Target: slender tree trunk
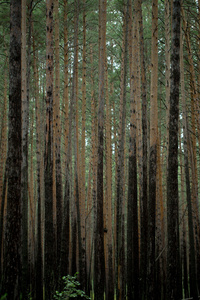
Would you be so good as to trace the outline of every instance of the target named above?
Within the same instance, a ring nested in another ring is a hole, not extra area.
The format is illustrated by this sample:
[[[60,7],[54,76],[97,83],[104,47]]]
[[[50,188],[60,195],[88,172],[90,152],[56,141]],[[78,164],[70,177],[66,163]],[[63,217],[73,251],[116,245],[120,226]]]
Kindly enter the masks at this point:
[[[22,60],[21,64],[22,72],[22,171],[21,175],[22,195],[21,194],[22,200],[22,291],[23,297],[27,298],[29,286],[29,272],[28,249],[28,138],[29,116],[29,101],[28,103],[29,98],[27,94],[27,67],[26,34],[26,18],[27,20],[26,11],[26,0],[22,0],[22,32],[23,30],[22,39]]]
[[[186,108],[185,94],[184,73],[183,50],[183,44],[182,39],[181,37],[180,46],[180,68],[181,90],[181,94],[183,114],[183,124],[184,144],[183,142],[184,148],[184,163],[185,167],[186,189],[186,193],[188,213],[188,218],[189,240],[189,273],[190,293],[190,297],[193,297],[194,300],[198,299],[197,277],[196,268],[196,260],[195,247],[194,230],[194,226],[192,208],[192,201],[190,183],[189,166],[188,153],[189,149],[191,149],[190,143],[191,143],[188,126],[188,120]],[[186,291],[187,293],[187,288]]]
[[[151,77],[150,114],[150,143],[149,166],[149,194],[148,217],[148,287],[148,293],[147,295],[148,299],[154,299],[156,291],[155,282],[155,225],[156,203],[156,185],[157,163],[157,138],[158,134],[157,107],[157,96],[158,66],[158,0],[153,0],[152,5],[152,38],[151,61],[152,66],[151,69]]]
[[[167,299],[181,299],[180,280],[180,274],[179,267],[180,269],[179,242],[179,232],[178,193],[178,132],[179,110],[179,94],[180,72],[180,9],[181,11],[180,0],[176,0],[173,2],[172,25],[172,44],[171,67],[170,101],[169,138],[168,170],[167,183],[167,234],[168,238],[167,261]]]
[[[88,283],[88,290],[91,281],[91,272],[92,272],[91,268],[93,252],[94,241],[96,222],[96,206],[97,184],[97,103],[95,95],[94,74],[94,69],[93,52],[92,45],[90,45],[90,53],[92,70],[91,71],[91,116],[92,120],[91,129],[91,146],[92,150],[91,156],[92,156],[91,160],[92,178],[92,204],[91,211],[87,212],[92,216],[89,216],[91,220],[91,225],[92,229],[90,233],[90,245],[91,245],[89,249],[91,257],[87,262],[89,274],[87,278],[89,282]]]
[[[41,133],[40,131],[41,127],[41,117],[39,97],[39,81],[37,63],[36,55],[35,42],[34,35],[33,37],[33,66],[34,70],[35,92],[35,100],[36,122],[36,143],[37,165],[37,227],[36,250],[36,260],[35,264],[36,274],[36,288],[35,295],[37,300],[43,299],[43,268],[42,249],[42,245],[41,216],[41,201],[42,197],[41,180],[41,174],[42,156]]]
[[[105,237],[106,245],[105,249],[106,257],[106,300],[114,300],[114,294],[113,261],[113,249],[112,218],[112,156],[111,133],[111,110],[108,87],[108,65],[106,60],[106,123],[105,141],[106,153],[106,180],[105,205],[105,218],[106,220],[104,228],[105,228]]]
[[[65,156],[66,154],[65,163],[66,167],[65,174],[65,186],[63,206],[63,219],[62,226],[61,249],[60,273],[60,276],[61,277],[69,273],[69,239],[70,241],[69,232],[69,205],[70,189],[69,174],[70,156],[71,152],[70,150],[71,136],[71,132],[69,129],[69,100],[68,75],[68,42],[67,19],[67,12],[68,10],[67,1],[64,1],[64,66],[65,64],[64,73],[64,96],[63,94],[64,100],[65,112],[64,135],[65,137],[64,142]]]
[[[56,227],[57,249],[57,264],[59,267],[60,259],[61,242],[62,222],[62,185],[62,180],[61,157],[61,132],[60,109],[60,68],[59,49],[60,51],[59,42],[59,1],[57,0],[54,2],[55,22],[55,102],[54,106],[55,112],[54,110],[55,126],[55,156],[56,178]]]
[[[86,230],[85,226],[86,218],[86,211],[85,206],[86,202],[86,198],[85,175],[85,147],[86,125],[86,10],[86,5],[85,0],[84,0],[83,5],[83,53],[82,55],[83,59],[82,68],[82,125],[81,148],[81,164],[80,197],[80,205],[81,239],[81,248],[82,246],[81,252],[82,268],[81,272],[82,280],[81,278],[82,286],[82,287],[85,292],[86,288],[87,276],[86,269]]]
[[[22,235],[21,228],[21,207],[22,209],[21,200],[21,143],[22,139],[21,134],[21,0],[10,0],[10,49],[9,72],[9,122],[8,145],[8,157],[7,161],[8,179],[7,202],[6,227],[5,234],[4,271],[2,288],[3,286],[3,291],[2,296],[7,291],[7,299],[10,300],[20,299],[21,286],[22,262],[21,253],[22,249],[21,244],[21,239]]]
[[[138,231],[138,218],[137,195],[138,197],[137,188],[137,155],[136,142],[137,120],[137,116],[136,116],[139,87],[139,67],[138,28],[138,2],[136,1],[134,5],[134,12],[133,33],[129,39],[133,41],[132,47],[129,45],[130,69],[130,76],[131,80],[130,85],[131,90],[130,95],[130,99],[131,103],[130,108],[131,117],[130,122],[130,131],[129,166],[129,173],[128,196],[127,226],[127,289],[128,299],[139,299],[139,254]],[[129,13],[131,10],[130,6]],[[129,28],[131,25],[129,23]]]
[[[72,225],[73,230],[72,231],[72,237],[73,249],[72,253],[73,259],[72,272],[75,273],[77,268],[77,262],[78,264],[80,280],[81,282],[82,278],[82,253],[81,236],[80,203],[80,193],[79,166],[79,159],[78,144],[79,140],[78,123],[78,49],[78,43],[79,21],[79,0],[76,0],[74,3],[75,14],[74,19],[74,56],[73,67],[72,90],[72,108],[73,112],[72,116],[74,124],[74,201],[75,201],[72,205],[73,222]],[[76,244],[78,241],[78,250]],[[76,258],[78,254],[78,259]],[[77,236],[78,233],[78,238]]]
[[[127,70],[127,62],[128,40],[128,18],[129,0],[127,0],[127,5],[124,5],[124,9],[123,34],[122,57],[121,67],[120,90],[120,104],[119,127],[119,140],[118,149],[117,172],[117,190],[116,223],[116,261],[117,279],[116,283],[117,285],[116,290],[116,294],[117,300],[124,299],[125,295],[125,264],[124,245],[123,241],[124,233],[123,228],[124,230],[124,213],[123,209],[124,197],[124,153],[125,134],[126,112],[126,92]]]
[[[0,147],[0,254],[1,252],[0,261],[0,275],[2,279],[3,263],[3,245],[4,225],[4,214],[5,196],[3,192],[3,187],[5,190],[4,184],[6,176],[6,170],[5,165],[6,167],[7,146],[7,129],[8,125],[7,118],[7,105],[8,99],[7,101],[8,83],[8,78],[7,73],[5,74],[4,85],[3,108],[2,112],[3,116],[1,124]],[[6,61],[5,66],[7,67],[8,62],[8,58],[6,56]]]
[[[33,111],[32,109],[30,116],[30,138],[29,136],[31,148],[30,149],[30,169],[29,167],[30,182],[28,187],[29,189],[29,205],[28,210],[29,208],[28,217],[29,221],[28,232],[28,238],[29,236],[28,242],[29,260],[30,268],[30,276],[31,288],[30,292],[35,289],[35,267],[34,269],[35,263],[35,221],[36,207],[34,191],[34,178],[33,157],[33,143],[34,127],[33,129],[34,115]]]
[[[185,184],[184,171],[184,165],[182,157],[183,157],[182,143],[181,138],[181,129],[179,129],[179,138],[180,158],[180,163],[181,183],[181,204],[182,210],[181,208],[182,216],[181,218],[182,222],[182,232],[180,248],[181,258],[182,278],[183,284],[182,289],[183,287],[183,298],[189,298],[188,281],[188,269],[187,264],[188,266],[188,261],[187,244],[186,246],[187,240],[186,226],[185,213],[187,208],[185,204],[185,189],[184,182]],[[183,60],[182,52],[181,47],[182,49],[182,43],[180,40],[180,66],[181,78],[180,76],[181,82],[181,95],[182,103],[183,103],[185,95],[185,86],[183,81],[184,79],[182,65],[183,67],[183,63],[182,58]],[[183,106],[182,104],[182,110],[183,108],[184,104]]]
[[[190,33],[190,29],[187,23],[184,10],[182,5],[182,13],[183,27],[185,35],[187,48],[190,76],[191,100],[191,117],[192,129],[193,133],[191,136],[190,148],[190,152],[192,176],[192,190],[191,194],[192,200],[193,217],[195,232],[196,247],[197,259],[197,273],[198,279],[200,276],[199,268],[200,260],[199,250],[200,222],[199,212],[198,195],[197,169],[196,152],[196,132],[197,132],[198,140],[199,142],[200,134],[200,118],[199,109],[198,90],[196,81],[195,68],[195,64],[193,59],[192,52]],[[195,122],[197,125],[197,131],[195,127],[195,126]],[[199,284],[199,279],[198,281]]]
[[[54,258],[55,256],[54,245],[53,210],[53,180],[52,176],[53,170],[53,0],[46,0],[46,94],[46,107],[45,148],[44,159],[45,179],[45,253],[44,270],[45,292],[45,299],[52,299],[52,295],[54,287]]]
[[[105,56],[106,34],[106,8],[107,0],[99,0],[99,95],[98,118],[98,141],[97,145],[98,149],[97,158],[97,204],[96,227],[95,237],[94,252],[94,272],[95,276],[94,281],[94,294],[96,300],[103,300],[104,298],[105,269],[104,252],[104,239],[103,216],[103,202],[104,204],[103,195],[103,166],[104,144],[104,138],[103,134],[104,128],[104,102],[105,94],[104,90],[105,84]]]
[[[170,0],[165,0],[165,64],[166,62],[165,69],[165,80],[166,100],[166,122],[167,126],[166,131],[166,140],[167,150],[167,154],[168,156],[168,152],[169,132],[169,120],[170,100]]]
[[[147,103],[146,88],[147,88],[145,63],[144,52],[143,24],[142,13],[141,0],[138,4],[139,6],[139,23],[140,43],[141,65],[141,76],[142,98],[142,130],[143,158],[142,162],[143,166],[143,179],[142,196],[140,204],[140,224],[141,228],[140,249],[140,276],[141,280],[140,289],[140,295],[141,299],[145,299],[146,291],[147,270],[146,265],[147,267],[147,241],[148,223],[147,202],[148,204],[147,197],[148,199],[147,190]]]

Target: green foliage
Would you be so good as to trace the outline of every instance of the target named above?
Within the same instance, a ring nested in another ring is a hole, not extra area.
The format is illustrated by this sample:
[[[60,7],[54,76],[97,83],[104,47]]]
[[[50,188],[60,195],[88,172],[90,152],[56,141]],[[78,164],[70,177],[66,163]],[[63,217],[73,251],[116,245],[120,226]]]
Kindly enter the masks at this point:
[[[60,300],[67,300],[72,298],[81,297],[87,299],[92,299],[86,295],[85,292],[79,289],[80,284],[77,280],[77,274],[79,273],[77,273],[73,276],[69,275],[62,277],[62,278],[64,282],[64,287],[63,291],[60,292],[56,291],[56,293],[54,296],[55,299]]]
[[[7,294],[2,295],[4,296],[0,296],[0,300],[6,300],[7,298]]]

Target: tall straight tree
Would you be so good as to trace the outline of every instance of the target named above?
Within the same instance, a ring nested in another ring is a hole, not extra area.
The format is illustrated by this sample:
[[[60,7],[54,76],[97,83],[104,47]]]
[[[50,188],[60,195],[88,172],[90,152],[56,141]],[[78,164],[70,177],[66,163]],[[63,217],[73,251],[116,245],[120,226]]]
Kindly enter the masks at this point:
[[[72,272],[74,273],[76,270],[76,261],[75,263],[76,255],[76,243],[77,241],[76,230],[78,230],[78,238],[79,260],[79,265],[80,281],[84,281],[82,273],[83,268],[82,267],[82,256],[83,252],[81,236],[81,229],[80,206],[80,186],[79,165],[79,150],[78,143],[79,139],[78,120],[78,53],[79,49],[78,44],[79,22],[79,12],[80,4],[79,0],[75,0],[74,3],[75,14],[74,17],[74,56],[73,67],[72,90],[72,98],[71,100],[72,104],[72,108],[73,114],[72,114],[74,126],[74,159],[75,157],[74,164],[74,191],[75,203],[72,203],[72,215],[74,216],[72,219],[72,228],[73,226],[72,240],[73,246],[72,255],[74,262],[72,265]],[[76,202],[76,206],[74,205]]]
[[[90,50],[91,72],[91,116],[92,120],[91,127],[91,152],[92,160],[91,158],[92,179],[92,192],[91,190],[92,195],[93,211],[93,213],[94,217],[91,216],[92,208],[89,212],[90,222],[90,224],[93,224],[93,229],[90,234],[91,236],[88,243],[90,247],[89,250],[91,254],[93,250],[92,243],[94,238],[95,230],[95,225],[96,207],[97,185],[97,113],[96,115],[97,107],[97,100],[95,96],[94,83],[95,83],[94,76],[94,69],[93,48],[91,44],[90,46]],[[88,276],[88,280],[91,280],[91,261],[87,257]],[[89,286],[90,282],[88,285]]]
[[[183,142],[184,148],[184,163],[185,167],[186,189],[187,206],[188,212],[188,220],[189,242],[189,273],[190,293],[190,297],[193,297],[193,299],[197,300],[198,298],[197,277],[196,276],[196,259],[194,237],[194,230],[192,208],[192,201],[190,185],[189,163],[188,152],[192,152],[191,145],[190,135],[188,125],[188,119],[186,107],[185,94],[184,71],[183,48],[182,33],[181,31],[180,42],[180,69],[181,91],[182,108],[183,116],[183,128],[184,144]]]
[[[53,282],[54,250],[53,218],[53,180],[52,176],[53,168],[53,0],[46,0],[46,112],[45,143],[44,164],[45,176],[44,180],[45,184],[45,253],[44,270],[45,292],[45,299],[51,299],[52,297]]]
[[[7,106],[8,98],[7,100],[8,84],[8,73],[5,74],[4,83],[4,95],[3,97],[4,101],[2,113],[3,113],[3,117],[1,123],[1,131],[0,136],[1,134],[0,143],[0,246],[1,244],[0,249],[1,254],[0,261],[0,276],[1,276],[3,261],[3,235],[4,229],[3,231],[4,223],[4,215],[5,197],[3,197],[3,191],[4,181],[6,177],[5,170],[7,151],[7,129],[8,125],[7,116]],[[6,66],[8,63],[8,58],[6,54]]]
[[[82,263],[82,272],[81,270],[82,278],[82,286],[85,291],[86,287],[86,246],[85,241],[86,243],[86,238],[85,233],[86,235],[85,222],[85,143],[86,129],[85,131],[86,125],[86,13],[85,9],[86,5],[85,0],[83,2],[83,47],[82,60],[83,58],[82,67],[82,125],[81,146],[81,171],[80,192],[81,190],[80,197],[80,206],[81,238],[81,242],[82,252],[81,250],[82,259],[81,257]]]
[[[113,269],[113,249],[112,220],[112,156],[111,133],[111,108],[108,87],[108,64],[106,60],[106,111],[105,128],[106,126],[105,134],[105,138],[106,160],[106,172],[105,176],[106,178],[105,201],[104,200],[105,206],[105,223],[104,227],[107,229],[105,233],[105,240],[106,248],[105,246],[106,276],[106,299],[110,300],[114,300],[114,281],[113,274],[114,276]]]
[[[130,37],[129,39],[133,45],[129,45],[130,69],[130,89],[131,87],[130,96],[130,113],[131,117],[130,122],[130,134],[129,157],[129,172],[128,195],[128,201],[127,205],[128,209],[127,214],[127,289],[128,299],[138,299],[139,295],[139,259],[138,236],[138,223],[137,190],[137,166],[136,143],[136,131],[137,125],[136,114],[137,98],[139,86],[139,65],[138,28],[138,1],[135,1],[134,8],[133,35],[131,30],[132,26],[132,20],[130,20],[129,29],[130,27]],[[131,19],[132,19],[131,7],[131,3],[130,5],[129,12]]]
[[[157,95],[158,85],[157,87],[158,75],[158,0],[152,0],[152,37],[151,60],[151,74],[150,109],[150,143],[149,166],[149,193],[148,216],[148,299],[155,299],[155,222],[156,200],[156,185],[157,163],[157,150],[158,122]]]
[[[178,132],[179,110],[179,95],[180,73],[180,10],[181,12],[180,0],[173,0],[172,25],[172,35],[171,70],[170,98],[169,125],[169,140],[168,163],[167,190],[167,237],[168,235],[167,248],[167,299],[181,299],[180,281],[179,244],[179,224],[178,201]]]
[[[41,172],[41,167],[43,162],[42,155],[41,132],[40,133],[41,125],[41,116],[39,98],[39,81],[37,63],[36,57],[36,53],[35,40],[33,35],[33,62],[34,74],[35,86],[34,84],[35,90],[35,100],[36,122],[36,149],[37,157],[36,155],[37,161],[37,216],[37,229],[36,252],[36,260],[35,264],[36,272],[36,298],[38,299],[42,299],[43,279],[43,272],[42,249],[42,241],[41,220],[41,212],[42,204],[41,206],[42,192],[42,188],[41,183],[42,179]]]
[[[7,213],[6,218],[5,241],[4,264],[3,285],[2,283],[3,291],[7,293],[7,299],[11,300],[20,299],[20,286],[22,266],[21,257],[21,207],[22,209],[21,200],[21,143],[22,139],[21,134],[21,0],[10,0],[10,47],[9,70],[9,121],[8,144],[7,169],[8,182],[7,193]]]
[[[63,95],[65,108],[65,122],[64,126],[65,140],[66,166],[65,181],[65,185],[63,209],[62,235],[61,238],[61,251],[60,270],[60,274],[62,278],[65,274],[69,272],[69,215],[69,196],[70,192],[69,177],[69,171],[71,151],[71,116],[69,121],[69,101],[68,90],[69,92],[68,83],[68,43],[67,18],[67,14],[68,10],[67,1],[64,1],[64,66],[65,64],[64,73],[64,91]]]
[[[123,32],[123,39],[121,65],[120,91],[120,101],[119,124],[119,134],[118,149],[117,172],[117,201],[116,206],[117,210],[116,215],[116,258],[117,280],[117,299],[122,299],[125,295],[125,264],[124,241],[124,213],[123,209],[124,203],[124,148],[125,141],[126,113],[126,93],[127,71],[128,43],[128,23],[129,19],[128,14],[129,4],[129,0],[127,0],[126,4],[124,3],[124,9]]]
[[[60,260],[61,239],[62,225],[62,193],[63,195],[62,188],[62,181],[61,158],[61,132],[60,109],[60,71],[59,48],[60,50],[59,43],[59,2],[58,0],[54,2],[55,22],[55,86],[54,117],[55,121],[54,123],[55,127],[54,129],[55,135],[54,139],[55,143],[55,157],[56,179],[56,224],[57,252],[57,263],[59,266]]]
[[[146,93],[147,85],[145,70],[144,44],[143,24],[142,7],[142,2],[143,1],[139,0],[139,32],[140,44],[141,66],[141,79],[142,101],[142,123],[143,155],[142,162],[143,166],[142,183],[143,184],[142,191],[142,195],[140,201],[140,228],[141,232],[140,239],[140,276],[141,280],[140,289],[141,292],[140,297],[145,297],[146,289],[147,267],[146,269],[147,263],[147,236],[148,230],[147,211],[148,211],[147,207],[148,203],[147,184],[148,179],[147,172],[147,97]]]
[[[107,0],[99,0],[99,93],[98,116],[98,137],[97,170],[97,199],[96,214],[97,212],[96,221],[95,243],[94,246],[94,270],[95,274],[94,289],[95,300],[104,300],[104,290],[105,272],[104,249],[104,239],[103,216],[103,205],[104,201],[103,196],[104,192],[103,177],[103,167],[104,145],[104,101],[105,95],[104,91],[105,85],[105,62],[106,28],[106,8]]]
[[[29,106],[27,94],[27,66],[26,45],[26,0],[22,0],[22,18],[21,23],[23,35],[22,33],[22,57],[21,61],[22,75],[22,130],[22,172],[21,176],[22,176],[21,180],[22,214],[22,271],[22,293],[25,298],[27,296],[28,284],[28,277],[29,279],[28,272],[28,131],[29,121],[28,123],[29,117]]]

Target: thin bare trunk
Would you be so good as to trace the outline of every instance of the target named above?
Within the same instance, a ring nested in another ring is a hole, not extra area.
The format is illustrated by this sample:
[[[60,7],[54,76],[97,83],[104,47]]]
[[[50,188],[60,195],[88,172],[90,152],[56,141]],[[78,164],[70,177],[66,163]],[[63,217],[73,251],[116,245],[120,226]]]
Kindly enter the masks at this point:
[[[21,227],[21,179],[21,144],[22,140],[21,131],[21,57],[21,1],[11,0],[10,3],[10,44],[9,67],[9,121],[7,165],[8,177],[7,204],[5,239],[4,238],[5,252],[3,280],[1,294],[7,293],[7,298],[10,299],[16,300],[20,298],[21,286],[20,284],[22,272],[21,243],[22,236]]]
[[[105,268],[104,253],[104,244],[103,211],[103,207],[104,199],[103,195],[104,191],[103,176],[103,166],[104,144],[104,101],[105,95],[104,91],[105,85],[105,70],[106,36],[106,8],[107,0],[99,0],[99,86],[98,88],[99,92],[98,115],[98,140],[97,145],[98,149],[97,154],[97,195],[96,218],[96,230],[95,234],[94,255],[94,271],[95,275],[94,282],[94,291],[95,299],[99,300],[103,299],[104,295]]]
[[[150,144],[149,167],[149,194],[148,217],[148,279],[148,298],[152,299],[155,298],[156,293],[155,282],[155,225],[156,203],[156,182],[157,166],[157,162],[158,124],[157,92],[158,88],[157,86],[158,82],[158,19],[158,0],[152,0],[152,37],[151,60],[151,83],[150,106]]]
[[[184,144],[184,161],[185,167],[186,189],[187,204],[188,212],[188,218],[189,240],[189,273],[190,293],[190,297],[193,297],[193,299],[197,300],[198,298],[197,280],[196,273],[196,261],[195,248],[194,229],[193,225],[194,226],[192,210],[192,198],[190,184],[189,165],[188,152],[191,151],[191,139],[188,128],[188,120],[186,108],[185,92],[184,75],[183,49],[183,44],[181,38],[180,51],[180,60],[181,82],[181,94],[183,114],[183,124]]]
[[[86,202],[86,197],[85,176],[85,151],[86,121],[86,13],[85,8],[86,10],[86,5],[85,0],[84,0],[83,5],[83,53],[82,55],[83,59],[82,70],[82,126],[81,147],[81,167],[80,194],[80,205],[81,239],[81,244],[82,250],[81,249],[82,270],[81,272],[82,276],[82,287],[85,291],[86,289],[87,276],[86,269],[86,243],[85,245],[86,239],[85,240],[86,232],[85,224],[86,218],[86,211],[85,206]]]
[[[53,220],[53,176],[52,178],[53,170],[53,0],[46,0],[46,113],[45,136],[45,142],[44,165],[45,175],[44,179],[45,183],[45,251],[44,270],[45,292],[45,299],[52,299],[52,295],[54,287],[54,274],[53,276],[54,264],[55,251]]]
[[[106,148],[106,185],[105,202],[104,200],[105,206],[105,213],[104,213],[106,221],[104,226],[105,230],[105,242],[106,248],[105,246],[106,266],[106,300],[114,300],[114,289],[113,266],[113,245],[112,240],[113,242],[112,227],[112,158],[111,135],[111,109],[109,96],[108,83],[108,65],[106,61],[106,81],[105,79],[106,85],[106,118],[105,122],[106,128],[105,144]]]
[[[5,184],[4,184],[6,177],[6,170],[5,165],[6,167],[7,146],[7,128],[8,124],[7,119],[7,102],[8,82],[8,78],[7,73],[5,74],[4,85],[3,108],[2,113],[1,127],[0,142],[0,248],[1,252],[0,261],[0,274],[2,274],[3,260],[3,245],[4,225],[4,212],[5,200],[6,200],[4,196],[3,189]],[[6,60],[5,65],[7,68],[8,59],[6,54]]]
[[[180,4],[180,0],[173,1],[172,24],[172,35],[171,70],[170,96],[169,131],[169,140],[168,163],[167,186],[167,248],[167,299],[181,299],[182,290],[180,284],[180,268],[179,245],[179,210],[178,187],[178,134],[179,112],[179,94],[180,72],[180,15],[181,9]]]
[[[128,191],[127,232],[127,291],[128,299],[139,299],[139,253],[138,230],[138,214],[137,199],[138,195],[137,190],[137,145],[136,138],[138,126],[137,113],[140,99],[138,99],[139,91],[139,54],[138,17],[138,2],[136,1],[134,5],[134,12],[133,31],[131,30],[132,24],[129,24],[129,36],[130,34],[129,40],[132,41],[132,45],[129,45],[130,69],[130,114],[130,135],[129,158],[129,176]],[[131,6],[129,3],[130,7],[129,8],[130,18],[129,22],[132,22]]]

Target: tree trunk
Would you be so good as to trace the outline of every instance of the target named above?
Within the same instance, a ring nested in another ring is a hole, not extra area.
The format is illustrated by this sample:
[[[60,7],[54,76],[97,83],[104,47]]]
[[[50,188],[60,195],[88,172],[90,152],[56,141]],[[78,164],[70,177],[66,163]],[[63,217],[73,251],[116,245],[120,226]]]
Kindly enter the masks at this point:
[[[168,164],[167,187],[167,230],[168,242],[167,257],[167,299],[181,299],[180,280],[180,274],[179,267],[180,269],[179,242],[179,232],[178,189],[178,132],[179,110],[179,94],[180,72],[180,4],[180,0],[176,0],[173,2],[172,25],[172,39],[171,72],[170,95],[169,132],[169,143]]]
[[[42,201],[41,175],[42,155],[41,132],[40,133],[41,127],[41,116],[39,98],[39,81],[37,65],[35,42],[34,35],[33,38],[33,66],[34,70],[35,90],[35,100],[36,122],[36,137],[37,171],[37,223],[37,227],[36,250],[36,263],[35,267],[36,271],[36,288],[35,295],[37,300],[43,299],[43,270],[42,247],[42,243],[41,212],[41,199]]]
[[[131,42],[133,39],[132,45],[129,46],[130,68],[130,76],[131,80],[130,85],[130,115],[131,113],[130,125],[129,167],[128,199],[128,203],[127,205],[128,209],[127,214],[127,291],[128,299],[139,299],[139,253],[138,230],[138,218],[137,195],[138,197],[137,188],[137,151],[136,147],[137,117],[136,115],[139,90],[139,54],[138,41],[139,43],[138,34],[138,2],[136,1],[134,5],[134,11],[133,34],[129,37]],[[129,13],[131,10],[131,4],[130,6]],[[129,23],[129,28],[131,25]],[[131,22],[132,20],[128,21]]]
[[[155,225],[156,203],[156,185],[157,163],[157,144],[158,128],[158,124],[157,117],[158,119],[157,104],[157,88],[158,74],[158,0],[153,0],[152,5],[152,37],[151,60],[151,84],[150,107],[150,143],[149,166],[149,194],[148,217],[148,287],[147,285],[148,291],[147,293],[148,299],[154,299],[156,294],[155,283]]]
[[[188,156],[188,152],[191,148],[191,143],[189,131],[188,126],[188,120],[186,108],[185,94],[184,73],[183,50],[183,46],[182,39],[181,37],[180,46],[180,65],[181,93],[182,102],[183,118],[183,126],[184,144],[183,142],[184,148],[184,163],[185,167],[186,189],[187,206],[188,212],[188,218],[189,240],[189,273],[190,293],[190,297],[193,297],[194,300],[198,300],[197,276],[196,271],[196,261],[195,246],[193,218],[192,207],[192,201],[190,184],[189,163]],[[187,288],[186,291],[187,293]]]
[[[83,52],[82,56],[83,60],[82,67],[82,125],[81,148],[81,173],[78,173],[81,175],[80,186],[80,205],[81,239],[81,248],[82,246],[81,253],[82,266],[81,275],[82,276],[81,281],[83,290],[86,291],[86,285],[87,279],[86,274],[87,276],[86,269],[86,230],[85,226],[86,218],[86,212],[85,207],[86,201],[86,197],[85,174],[85,147],[86,125],[86,5],[85,0],[84,0],[83,5]]]
[[[21,0],[10,0],[10,49],[9,72],[9,121],[8,144],[8,157],[7,161],[8,179],[7,202],[7,213],[6,218],[5,241],[4,263],[3,290],[2,296],[7,291],[7,299],[10,300],[20,299],[21,285],[22,264],[21,251],[22,251],[21,244],[22,237],[21,226],[21,207],[22,209],[21,200],[21,143],[22,139],[21,132]]]
[[[166,136],[167,154],[168,156],[168,152],[169,132],[169,120],[170,100],[170,26],[171,28],[170,19],[170,0],[165,0],[165,65],[165,81],[166,101],[166,125],[167,123],[166,130]]]
[[[117,270],[116,294],[117,300],[124,299],[125,295],[125,267],[124,230],[123,232],[124,226],[124,213],[123,209],[124,203],[124,151],[125,137],[126,115],[126,89],[127,73],[128,39],[128,18],[129,0],[127,0],[127,4],[124,7],[123,34],[123,39],[121,65],[120,91],[120,101],[119,124],[119,136],[118,149],[117,172],[117,184],[116,223],[116,272]]]
[[[8,83],[8,77],[7,73],[5,74],[4,85],[3,108],[2,113],[3,115],[1,125],[1,133],[0,138],[1,136],[0,143],[0,254],[1,252],[0,261],[0,274],[1,278],[2,278],[3,256],[3,245],[4,225],[4,211],[5,199],[3,191],[3,187],[5,190],[4,184],[6,176],[6,170],[5,165],[6,167],[7,146],[7,129],[8,125],[7,118],[7,105],[8,99],[7,101]],[[8,58],[6,54],[6,61],[5,65],[7,66],[8,62]]]
[[[105,230],[105,242],[106,248],[105,246],[106,266],[106,300],[114,300],[114,294],[113,261],[113,251],[112,216],[112,156],[111,133],[111,108],[109,95],[108,78],[108,65],[106,60],[106,118],[105,122],[106,127],[105,134],[106,159],[106,175],[105,173],[106,179],[105,204],[105,213],[104,213],[106,221],[104,226]]]
[[[103,216],[103,205],[104,201],[103,196],[104,191],[103,190],[104,187],[103,182],[103,166],[104,144],[104,101],[105,95],[104,90],[105,82],[105,58],[106,36],[106,8],[107,0],[99,0],[99,95],[98,118],[98,141],[97,145],[98,149],[97,157],[97,207],[95,240],[94,249],[94,272],[95,276],[94,281],[94,294],[96,300],[103,300],[104,298],[105,271],[104,250],[104,239]]]
[[[45,299],[52,299],[52,295],[54,287],[54,261],[55,253],[54,249],[55,245],[54,245],[53,210],[53,180],[52,176],[53,170],[53,0],[46,0],[46,94],[46,107],[45,148],[44,159],[45,179],[45,253],[44,270],[45,292]]]
[[[56,179],[56,227],[57,249],[57,265],[59,266],[60,261],[61,245],[62,220],[62,193],[62,180],[61,157],[61,132],[60,109],[60,69],[59,48],[60,50],[59,43],[59,1],[57,0],[54,2],[55,24],[55,100],[54,104],[55,132],[55,138],[54,136],[55,144],[55,157]]]
[[[141,280],[140,289],[140,295],[141,299],[145,298],[146,292],[147,268],[146,269],[147,263],[147,241],[148,223],[147,216],[148,218],[147,207],[148,199],[147,190],[147,102],[146,89],[147,89],[145,61],[144,54],[144,48],[143,25],[143,21],[142,12],[141,1],[139,1],[139,23],[140,43],[141,65],[141,77],[142,99],[142,130],[143,158],[142,162],[143,166],[143,178],[142,185],[143,183],[142,191],[142,195],[140,205],[140,222],[141,226],[140,249],[140,276]]]
[[[26,41],[26,22],[27,18],[26,11],[26,0],[22,0],[22,30],[24,33],[22,36],[22,59],[21,63],[22,73],[22,167],[21,182],[22,188],[21,192],[22,192],[21,198],[22,196],[22,291],[23,297],[27,298],[29,287],[29,275],[30,269],[29,271],[28,250],[28,139],[29,117],[29,95],[28,78],[30,78],[30,66],[27,66],[28,58],[27,60]],[[29,25],[29,30],[31,30],[31,21]]]
[[[61,240],[61,251],[60,272],[60,277],[62,277],[69,273],[69,206],[70,188],[70,184],[69,177],[70,171],[69,169],[70,163],[71,147],[70,149],[71,141],[71,132],[69,126],[69,97],[68,92],[69,94],[68,79],[68,41],[67,18],[67,14],[68,10],[67,1],[65,1],[64,4],[64,66],[65,64],[64,73],[64,95],[63,93],[64,100],[63,100],[65,108],[64,129],[64,137],[65,135],[64,144],[64,150],[66,156],[64,160],[66,166],[65,171],[65,188],[64,192],[63,211],[62,233]]]

